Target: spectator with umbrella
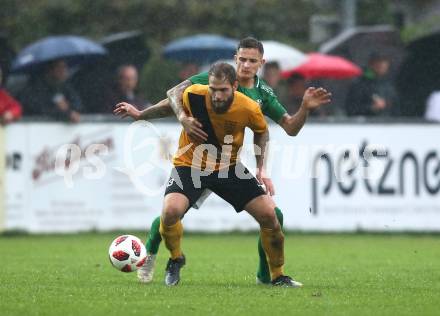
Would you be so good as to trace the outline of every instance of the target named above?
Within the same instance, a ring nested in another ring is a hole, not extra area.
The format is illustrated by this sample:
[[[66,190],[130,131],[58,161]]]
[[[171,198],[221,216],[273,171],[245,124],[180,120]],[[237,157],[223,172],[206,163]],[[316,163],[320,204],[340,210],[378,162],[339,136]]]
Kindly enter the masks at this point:
[[[307,88],[307,84],[306,80],[303,75],[297,74],[292,74],[287,80],[287,84],[288,88],[287,97],[286,101],[283,103],[288,113],[292,115],[298,111],[302,103],[303,96]]]
[[[83,102],[83,108],[89,113],[108,113],[113,106],[111,99],[121,97],[124,99],[124,95],[130,99],[135,96],[138,101],[134,102],[143,108],[146,102],[145,98],[140,93],[138,86],[139,73],[150,56],[150,51],[146,43],[144,32],[137,30],[121,32],[111,34],[99,40],[99,42],[107,51],[105,58],[101,58],[92,64],[88,64],[87,67],[82,67],[69,78],[69,82],[73,85],[80,95]],[[125,66],[133,66],[133,68]]]
[[[11,72],[16,74],[23,73],[29,74],[31,78],[28,84],[19,94],[19,99],[23,105],[25,115],[41,115],[50,117],[57,120],[76,122],[80,120],[81,99],[78,94],[67,81],[69,74],[69,67],[74,67],[84,63],[94,61],[106,54],[106,50],[102,46],[82,37],[74,36],[51,36],[38,41],[24,48],[17,56],[12,65]]]
[[[306,83],[314,80],[314,85],[324,85],[333,89],[339,85],[344,83],[342,80],[360,76],[362,73],[362,69],[348,60],[339,56],[329,55],[315,52],[306,54],[304,59],[298,63],[295,67],[282,72],[282,76],[288,79],[290,94],[290,99],[284,103],[289,107],[288,111],[294,111],[299,106],[301,91],[306,90]],[[312,115],[323,117],[334,113],[336,109],[331,107],[322,107],[311,112]],[[339,81],[338,84],[335,80]]]
[[[390,61],[387,56],[374,51],[370,56],[368,66],[361,77],[352,84],[350,88],[347,96],[345,109],[348,116],[354,116],[358,115],[367,116],[388,116],[397,111],[395,107],[397,96],[392,83],[389,77]]]
[[[30,115],[47,116],[56,120],[65,121],[76,123],[80,121],[80,112],[82,105],[80,97],[70,84],[66,82],[68,75],[68,67],[65,60],[60,59],[48,63],[43,73],[42,77],[34,77],[31,82],[19,95],[19,99],[23,103],[26,115]]]
[[[271,62],[265,62],[262,73],[262,77],[267,84],[273,89],[278,98],[283,105],[287,98],[287,88],[284,80],[282,80],[281,74],[281,70],[278,62],[275,61]]]
[[[183,81],[190,77],[199,73],[200,68],[207,67],[212,63],[221,60],[232,60],[235,52],[238,40],[215,34],[198,34],[179,38],[168,43],[163,49],[163,56],[168,59],[176,61],[181,65],[178,75],[179,79]]]
[[[141,111],[151,104],[146,99],[137,92],[138,80],[138,72],[137,68],[133,65],[129,64],[125,64],[118,67],[117,72],[116,70],[117,76],[116,84],[112,88],[107,94],[107,99],[105,103],[105,109],[101,112],[106,113],[111,113],[113,109],[115,104],[122,102],[127,102],[136,106]]]

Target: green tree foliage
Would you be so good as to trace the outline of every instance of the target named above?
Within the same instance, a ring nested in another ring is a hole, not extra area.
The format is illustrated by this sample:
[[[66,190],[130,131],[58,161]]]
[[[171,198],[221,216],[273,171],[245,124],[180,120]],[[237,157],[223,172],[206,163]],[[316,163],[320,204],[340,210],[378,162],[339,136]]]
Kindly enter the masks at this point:
[[[385,24],[393,24],[393,17],[391,13],[389,1],[377,0],[363,0],[358,2],[358,7],[357,16],[358,24],[362,25]]]
[[[109,33],[135,29],[140,29],[145,32],[149,40],[162,43],[183,35],[198,33],[218,33],[234,37],[240,37],[251,34],[260,38],[286,40],[306,40],[307,36],[308,22],[310,15],[317,11],[312,1],[299,1],[245,0],[241,1],[229,0],[207,0],[203,1],[189,0],[185,1],[173,0],[133,0],[129,1],[109,0],[3,0],[0,15],[0,30],[7,33],[15,47],[19,48],[30,42],[47,35],[68,33],[88,36],[92,38],[98,38]]]

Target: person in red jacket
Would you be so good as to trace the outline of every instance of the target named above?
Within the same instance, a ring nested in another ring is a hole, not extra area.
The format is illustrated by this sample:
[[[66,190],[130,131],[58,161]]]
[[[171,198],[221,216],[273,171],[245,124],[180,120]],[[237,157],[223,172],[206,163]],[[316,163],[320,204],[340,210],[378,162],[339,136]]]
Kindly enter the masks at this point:
[[[11,96],[8,93],[2,86],[2,71],[0,67],[0,124],[4,125],[12,122],[20,118],[22,114],[22,108],[19,102],[17,101]]]

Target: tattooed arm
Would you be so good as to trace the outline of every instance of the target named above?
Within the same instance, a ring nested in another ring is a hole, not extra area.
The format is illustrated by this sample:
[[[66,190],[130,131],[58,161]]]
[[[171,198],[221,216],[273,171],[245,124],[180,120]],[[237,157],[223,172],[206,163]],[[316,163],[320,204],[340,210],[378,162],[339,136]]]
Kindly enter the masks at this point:
[[[128,103],[124,102],[118,103],[115,107],[113,113],[122,117],[122,118],[126,117],[130,117],[136,120],[147,120],[168,117],[172,115],[173,111],[169,103],[169,99],[164,99],[157,103],[141,111],[132,105]]]
[[[167,91],[167,94],[170,105],[176,116],[179,121],[190,138],[191,139],[199,143],[206,141],[208,135],[203,131],[203,127],[201,123],[196,119],[192,117],[187,115],[183,108],[182,101],[183,103],[182,97],[185,89],[192,85],[191,80],[186,80],[171,89]]]

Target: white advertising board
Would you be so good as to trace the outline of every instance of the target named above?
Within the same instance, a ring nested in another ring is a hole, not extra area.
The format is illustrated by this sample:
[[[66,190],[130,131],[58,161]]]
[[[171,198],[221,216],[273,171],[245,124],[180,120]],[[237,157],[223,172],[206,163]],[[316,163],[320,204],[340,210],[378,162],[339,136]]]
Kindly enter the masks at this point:
[[[17,124],[11,124],[5,128],[6,155],[5,186],[5,228],[9,230],[27,230],[29,222],[29,212],[31,211],[29,197],[30,187],[29,189],[28,173],[30,169],[30,161],[28,135],[25,125]]]
[[[440,126],[399,124],[383,125],[307,124],[298,137],[289,137],[277,126],[271,126],[270,158],[267,167],[276,189],[275,201],[284,213],[285,229],[327,231],[440,231],[440,153],[437,138],[440,133]],[[176,151],[180,127],[177,123],[137,123],[133,125],[117,123],[85,123],[77,125],[50,123],[18,123],[6,128],[6,204],[5,225],[7,230],[21,229],[31,232],[69,232],[93,230],[132,229],[146,229],[161,212],[163,193],[172,167],[168,157]],[[191,209],[184,218],[185,230],[210,231],[247,230],[258,228],[253,219],[244,212],[236,214],[232,207],[212,194],[205,202],[200,210]],[[250,131],[246,138],[242,156],[245,163],[252,168],[254,159],[251,148],[252,136]]]

